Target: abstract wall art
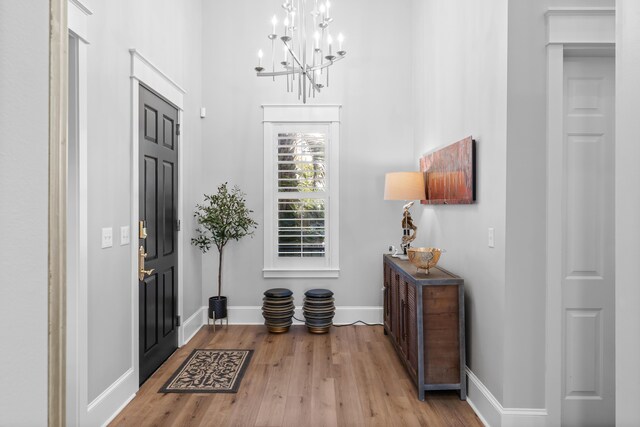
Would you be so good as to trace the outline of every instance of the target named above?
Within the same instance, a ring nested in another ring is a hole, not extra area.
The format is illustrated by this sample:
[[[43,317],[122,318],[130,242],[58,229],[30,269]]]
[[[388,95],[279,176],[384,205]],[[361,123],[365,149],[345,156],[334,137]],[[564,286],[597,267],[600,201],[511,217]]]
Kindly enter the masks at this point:
[[[471,204],[475,202],[475,140],[470,136],[462,140],[450,145],[427,154],[420,159],[420,169],[426,176],[426,200],[421,201],[422,204]]]

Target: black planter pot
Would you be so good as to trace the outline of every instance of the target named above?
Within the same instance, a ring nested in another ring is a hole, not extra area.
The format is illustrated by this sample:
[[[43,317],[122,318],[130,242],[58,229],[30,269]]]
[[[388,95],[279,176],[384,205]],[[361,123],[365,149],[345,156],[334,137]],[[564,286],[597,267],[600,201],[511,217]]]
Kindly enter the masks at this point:
[[[222,319],[227,317],[227,297],[223,296],[219,297],[215,296],[216,297],[210,297],[209,300],[208,316],[212,319]]]

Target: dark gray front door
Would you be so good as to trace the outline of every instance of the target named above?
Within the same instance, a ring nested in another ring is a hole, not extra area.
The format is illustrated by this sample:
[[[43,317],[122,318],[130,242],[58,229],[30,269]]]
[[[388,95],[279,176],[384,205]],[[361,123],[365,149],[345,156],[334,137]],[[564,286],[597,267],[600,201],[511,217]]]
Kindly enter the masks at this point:
[[[178,348],[177,317],[178,290],[177,283],[177,240],[178,160],[178,112],[176,108],[143,86],[140,86],[139,117],[139,205],[140,219],[146,227],[147,237],[138,241],[146,253],[145,270],[153,269],[152,273],[144,275],[144,279],[139,281],[139,331],[140,385]]]

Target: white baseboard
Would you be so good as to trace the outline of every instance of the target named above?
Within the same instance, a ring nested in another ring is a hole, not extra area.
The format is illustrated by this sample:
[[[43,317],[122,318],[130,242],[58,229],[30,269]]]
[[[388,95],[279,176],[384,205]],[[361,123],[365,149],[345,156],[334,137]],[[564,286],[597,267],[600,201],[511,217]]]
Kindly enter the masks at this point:
[[[87,406],[85,414],[81,414],[80,425],[87,426],[103,426],[108,424],[134,397],[138,389],[138,379],[133,368],[129,368],[125,373],[106,389]]]
[[[101,427],[105,427],[114,420],[119,413],[135,398],[136,394],[134,393],[108,418],[102,425]]]
[[[180,328],[180,346],[182,346],[189,342],[206,322],[207,320],[207,308],[208,307],[204,306],[200,308],[184,322]]]
[[[340,306],[336,307],[335,316],[333,320],[333,324],[348,324],[360,320],[369,323],[382,323],[383,311],[382,307],[374,306]],[[244,325],[253,325],[264,324],[264,319],[262,315],[262,306],[230,306],[228,309],[229,324]],[[302,312],[302,307],[296,307],[294,316],[300,319],[304,319]],[[302,324],[304,323],[294,320],[294,324]]]
[[[485,426],[490,427],[545,427],[547,420],[547,413],[546,409],[529,408],[504,408],[501,404],[490,391],[467,366],[466,370],[468,381],[468,396],[467,400],[469,404],[476,413]]]

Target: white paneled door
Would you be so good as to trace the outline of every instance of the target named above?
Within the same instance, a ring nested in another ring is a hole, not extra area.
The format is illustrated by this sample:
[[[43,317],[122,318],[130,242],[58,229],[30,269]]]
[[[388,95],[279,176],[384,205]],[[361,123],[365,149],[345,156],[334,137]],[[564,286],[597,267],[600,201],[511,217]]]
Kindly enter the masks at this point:
[[[564,160],[563,186],[562,229],[562,285],[563,303],[562,422],[563,426],[600,427],[615,426],[614,341],[614,75],[614,57],[568,57],[565,61],[564,92]]]

